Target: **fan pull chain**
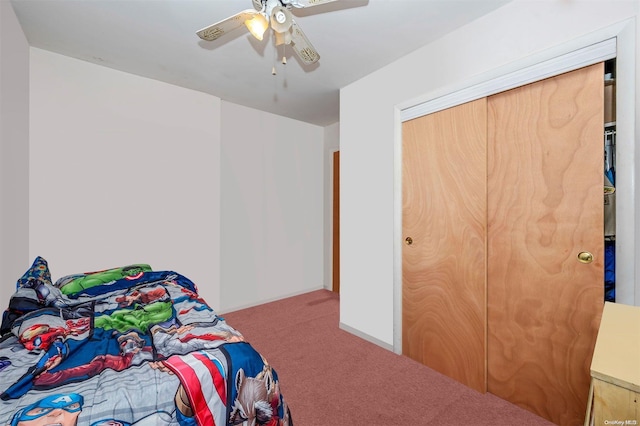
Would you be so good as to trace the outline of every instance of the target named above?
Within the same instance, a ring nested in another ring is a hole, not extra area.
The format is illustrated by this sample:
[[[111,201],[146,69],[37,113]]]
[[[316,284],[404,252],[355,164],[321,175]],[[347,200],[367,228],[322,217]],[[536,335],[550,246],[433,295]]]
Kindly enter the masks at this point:
[[[272,70],[272,75],[276,76],[276,70],[275,65],[276,61],[277,53],[277,46],[275,50],[276,54],[276,55],[274,55]]]
[[[274,58],[274,62],[272,68],[272,75],[276,76],[276,62],[278,55],[278,47],[279,46],[275,45],[274,52],[275,53]],[[281,63],[285,66],[287,62],[286,55],[286,44],[282,42],[282,51],[283,49],[282,55],[282,59]]]
[[[275,43],[275,39],[274,42],[274,53],[272,71],[272,75],[276,76],[276,62],[278,54],[277,51],[277,46]]]

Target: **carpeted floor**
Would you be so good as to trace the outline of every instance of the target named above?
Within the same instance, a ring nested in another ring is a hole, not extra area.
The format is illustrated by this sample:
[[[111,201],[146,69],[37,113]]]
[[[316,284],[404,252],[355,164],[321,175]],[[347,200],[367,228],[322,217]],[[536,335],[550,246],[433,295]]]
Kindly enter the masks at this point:
[[[237,328],[256,349],[263,354],[279,375],[283,395],[289,405],[296,426],[345,426],[358,425],[379,426],[414,425],[470,425],[474,426],[499,425],[548,426],[552,423],[495,396],[476,392],[406,357],[394,353],[339,329],[339,295],[326,290],[320,290],[251,308],[228,313],[223,316],[231,326]]]

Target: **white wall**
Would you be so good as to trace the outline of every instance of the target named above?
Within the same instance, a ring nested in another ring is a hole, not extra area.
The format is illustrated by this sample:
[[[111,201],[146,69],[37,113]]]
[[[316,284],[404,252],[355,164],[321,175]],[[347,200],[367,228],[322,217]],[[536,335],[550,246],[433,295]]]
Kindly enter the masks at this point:
[[[220,256],[220,100],[213,96],[125,73],[46,51],[31,48],[29,253],[31,258],[39,255],[48,260],[54,280],[66,274],[103,269],[134,263],[149,263],[155,270],[174,270],[192,279],[208,302],[216,309],[220,298],[219,262]]]
[[[340,119],[341,187],[341,326],[375,342],[391,348],[394,344],[394,317],[398,295],[393,286],[398,280],[399,258],[397,227],[397,213],[400,165],[398,161],[399,125],[399,108],[447,94],[488,78],[497,77],[495,70],[562,45],[629,18],[633,18],[637,29],[638,1],[514,1],[427,46],[352,84],[341,90]],[[640,44],[636,39],[636,58]],[[636,87],[640,85],[636,71]]]
[[[194,280],[204,297],[216,310],[227,311],[321,288],[324,281],[323,237],[324,233],[324,128],[224,102],[216,97],[111,69],[31,47],[30,60],[19,69],[25,77],[30,67],[31,96],[23,92],[24,137],[15,145],[23,150],[24,161],[12,163],[24,202],[21,206],[13,195],[1,198],[14,217],[23,218],[24,226],[0,217],[3,229],[10,229],[15,236],[7,248],[24,247],[19,263],[3,252],[2,260],[14,266],[6,275],[11,285],[0,285],[0,300],[5,305],[14,289],[13,284],[38,254],[48,260],[54,280],[66,274],[103,269],[133,263],[148,263],[155,269],[172,269]],[[29,49],[25,43],[24,57],[29,60]],[[14,145],[2,144],[3,151]]]
[[[7,306],[9,298],[15,289],[15,282],[30,264],[28,249],[28,218],[29,200],[28,196],[29,144],[29,47],[12,7],[8,1],[0,1],[0,311]]]
[[[223,312],[255,304],[256,300],[267,301],[322,288],[323,278],[323,128],[223,101],[222,105],[221,192],[221,295]]]

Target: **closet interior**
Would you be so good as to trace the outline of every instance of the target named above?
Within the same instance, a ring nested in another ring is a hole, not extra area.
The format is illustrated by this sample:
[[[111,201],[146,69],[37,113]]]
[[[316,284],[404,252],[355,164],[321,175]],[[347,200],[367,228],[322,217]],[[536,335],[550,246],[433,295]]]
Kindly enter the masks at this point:
[[[604,211],[605,277],[604,301],[615,302],[615,262],[616,212],[615,208],[616,160],[616,78],[616,63],[614,58],[605,62],[604,86]]]

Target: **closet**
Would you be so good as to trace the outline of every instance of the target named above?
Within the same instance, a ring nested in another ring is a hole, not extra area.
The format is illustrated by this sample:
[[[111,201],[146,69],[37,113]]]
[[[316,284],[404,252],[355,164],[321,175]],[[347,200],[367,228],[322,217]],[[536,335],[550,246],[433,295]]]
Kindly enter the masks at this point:
[[[615,302],[615,248],[616,226],[616,196],[615,192],[616,174],[616,101],[615,79],[616,71],[615,67],[616,61],[613,59],[605,62],[605,69],[604,80],[605,84],[604,101],[604,213],[605,259],[605,270],[604,274],[605,284],[605,301]]]
[[[403,123],[403,148],[402,195],[404,248],[402,254],[402,353],[479,391],[487,391],[563,426],[583,423],[589,390],[589,368],[604,299],[603,145],[604,63],[600,63],[410,120]]]

